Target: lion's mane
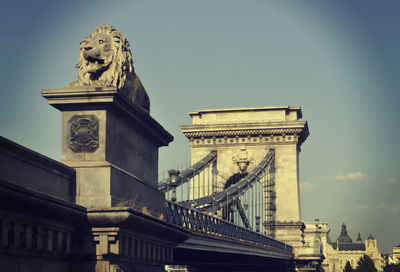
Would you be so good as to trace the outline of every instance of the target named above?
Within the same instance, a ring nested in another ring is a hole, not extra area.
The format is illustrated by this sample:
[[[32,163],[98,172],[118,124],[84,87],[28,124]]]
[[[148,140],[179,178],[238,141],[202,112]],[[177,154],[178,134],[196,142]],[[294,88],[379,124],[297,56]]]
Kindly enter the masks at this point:
[[[113,27],[106,24],[101,24],[80,43],[79,54],[79,61],[76,66],[78,69],[78,81],[71,82],[70,86],[75,88],[80,87],[114,87],[123,92],[131,98],[133,102],[139,104],[148,112],[150,104],[148,96],[139,78],[135,73],[133,65],[132,56],[129,43],[125,38],[124,34]],[[104,38],[107,47],[102,47],[98,45],[96,40],[99,36]],[[90,52],[88,53],[89,50],[96,52]],[[103,49],[107,48],[107,52]]]

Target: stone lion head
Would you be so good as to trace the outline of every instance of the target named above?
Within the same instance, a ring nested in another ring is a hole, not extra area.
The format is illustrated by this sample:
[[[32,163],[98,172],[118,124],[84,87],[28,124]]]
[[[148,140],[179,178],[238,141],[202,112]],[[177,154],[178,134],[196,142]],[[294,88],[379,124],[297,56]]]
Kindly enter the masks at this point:
[[[124,92],[133,99],[132,101],[142,106],[148,113],[149,109],[149,99],[143,86],[134,71],[132,56],[129,43],[125,38],[124,34],[113,27],[106,24],[101,24],[80,43],[79,54],[79,61],[76,66],[78,69],[78,81],[71,82],[70,86],[75,87],[114,87]]]

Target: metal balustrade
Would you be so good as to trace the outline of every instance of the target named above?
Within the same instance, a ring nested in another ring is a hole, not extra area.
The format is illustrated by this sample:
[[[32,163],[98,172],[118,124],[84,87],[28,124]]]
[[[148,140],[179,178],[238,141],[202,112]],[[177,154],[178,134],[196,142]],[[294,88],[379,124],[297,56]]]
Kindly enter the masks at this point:
[[[241,240],[275,248],[290,252],[292,252],[292,247],[284,243],[278,241],[272,238],[239,226],[214,216],[202,212],[198,210],[192,209],[170,201],[166,201],[165,219],[170,223],[182,227],[191,231],[209,235],[214,235]]]
[[[175,202],[190,209],[196,209],[202,212],[210,214],[218,213],[223,219],[242,227],[273,236],[275,232],[275,169],[275,150],[270,148],[262,159],[253,159],[251,164],[247,167],[246,172],[240,172],[235,174],[225,181],[225,185],[222,189],[223,178],[218,182],[217,177],[218,173],[217,166],[217,151],[212,151],[192,166],[180,172],[173,169],[169,171],[170,178],[159,182],[159,187],[160,191],[165,193],[166,199]]]

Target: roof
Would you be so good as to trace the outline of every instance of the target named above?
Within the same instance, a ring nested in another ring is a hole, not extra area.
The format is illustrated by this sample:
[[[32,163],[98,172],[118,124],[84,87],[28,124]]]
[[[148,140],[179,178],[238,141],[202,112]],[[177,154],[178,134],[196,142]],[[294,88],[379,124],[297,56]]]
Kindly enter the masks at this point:
[[[352,243],[352,240],[348,235],[345,223],[343,223],[342,226],[341,234],[340,235],[337,239],[337,242],[340,243]]]
[[[252,107],[248,107],[230,108],[226,108],[206,109],[202,109],[188,113],[190,116],[195,115],[207,113],[226,112],[248,111],[256,111],[277,110],[290,110],[297,111],[298,113],[298,118],[302,118],[302,114],[301,107],[293,107],[286,105],[284,106],[272,106]]]
[[[357,241],[360,242],[362,242],[361,236],[359,232],[358,234]]]
[[[367,239],[368,240],[374,240],[373,236],[370,234]]]
[[[338,246],[337,250],[342,251],[365,251],[365,244],[355,243],[339,243]]]

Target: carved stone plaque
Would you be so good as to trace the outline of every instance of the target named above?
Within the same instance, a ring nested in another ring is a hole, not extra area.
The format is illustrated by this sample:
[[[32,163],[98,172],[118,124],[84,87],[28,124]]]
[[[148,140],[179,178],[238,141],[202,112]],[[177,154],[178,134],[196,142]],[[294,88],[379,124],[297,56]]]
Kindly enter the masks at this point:
[[[93,115],[86,116],[74,116],[69,120],[70,128],[70,146],[71,150],[77,153],[80,152],[94,152],[98,148],[99,144],[99,122],[97,118]]]

